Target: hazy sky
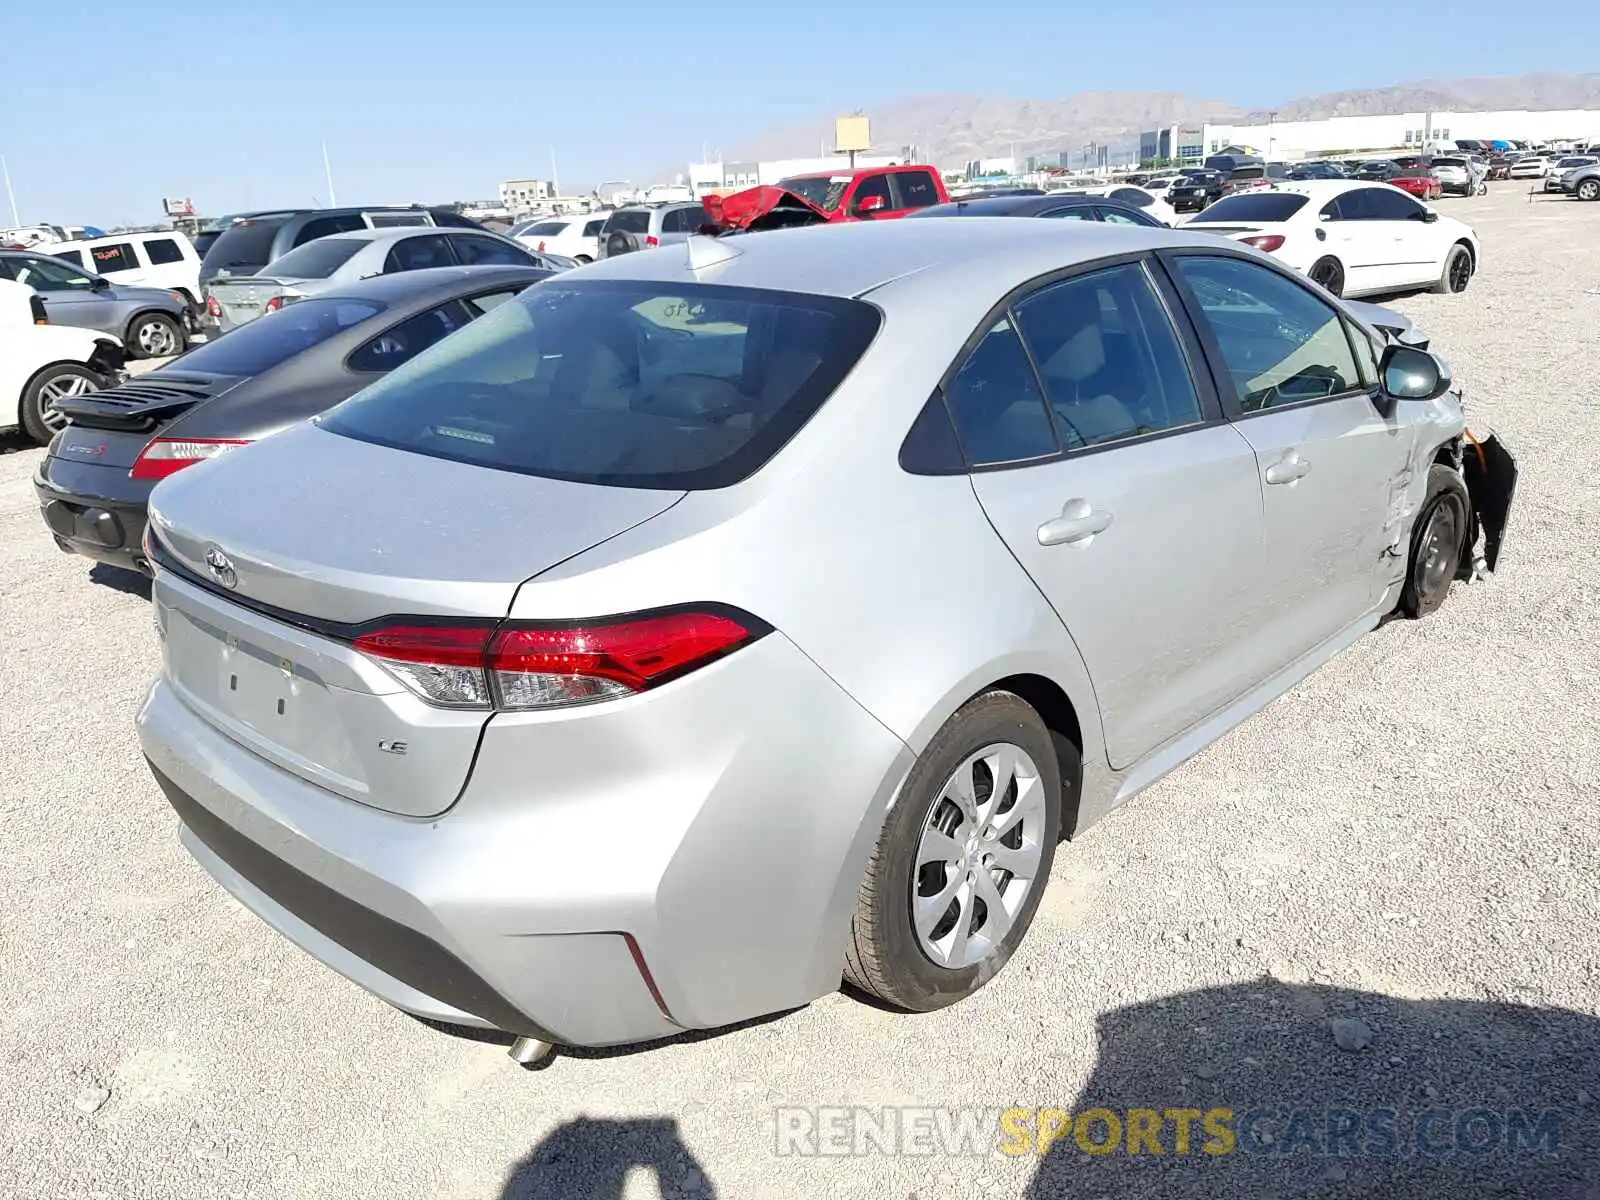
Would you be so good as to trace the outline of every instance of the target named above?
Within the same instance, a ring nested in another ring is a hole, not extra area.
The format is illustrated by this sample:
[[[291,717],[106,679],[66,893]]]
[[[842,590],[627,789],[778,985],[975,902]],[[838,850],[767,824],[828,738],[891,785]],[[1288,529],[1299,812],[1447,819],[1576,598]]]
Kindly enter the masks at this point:
[[[1053,99],[1086,89],[1171,90],[1260,108],[1317,92],[1444,76],[1595,69],[1600,7],[1590,3],[1407,5],[1354,3],[1152,4],[1134,0],[1079,6],[986,3],[828,6],[767,0],[718,7],[684,2],[514,5],[468,0],[428,6],[297,0],[83,3],[76,0],[6,0],[0,34],[0,138],[23,219],[96,224],[158,220],[161,195],[190,196],[203,213],[327,200],[320,146],[326,138],[340,203],[487,198],[505,177],[548,177],[553,145],[564,186],[645,177],[772,128],[881,104],[916,93],[963,90],[1001,97]]]

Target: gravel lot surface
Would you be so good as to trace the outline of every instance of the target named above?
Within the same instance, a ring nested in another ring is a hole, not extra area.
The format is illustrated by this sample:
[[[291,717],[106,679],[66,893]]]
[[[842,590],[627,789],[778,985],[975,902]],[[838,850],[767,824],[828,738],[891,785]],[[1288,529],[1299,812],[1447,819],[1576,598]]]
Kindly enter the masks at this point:
[[[1458,590],[1435,618],[1386,626],[1059,855],[1038,924],[1008,970],[974,1000],[928,1017],[895,1016],[839,994],[779,1019],[644,1050],[568,1055],[538,1073],[515,1068],[499,1043],[438,1031],[389,1009],[295,949],[229,899],[178,847],[172,815],[139,758],[132,717],[158,662],[148,603],[137,580],[59,553],[45,534],[28,483],[41,455],[10,434],[0,457],[0,860],[0,1196],[288,1200],[682,1197],[1305,1196],[1584,1196],[1600,1174],[1600,962],[1593,937],[1600,914],[1600,734],[1600,406],[1600,205],[1527,200],[1520,185],[1440,205],[1479,228],[1488,262],[1466,295],[1401,298],[1466,384],[1469,409],[1508,435],[1523,475],[1500,578]],[[1169,1121],[1163,1156],[1088,1155],[1068,1136],[1048,1155],[777,1157],[774,1108],[783,1105],[1234,1109],[1240,1154],[1178,1153]],[[1408,1124],[1429,1106],[1462,1109],[1561,1111],[1560,1152],[1412,1155]],[[1327,1107],[1398,1109],[1396,1155],[1314,1156],[1305,1133],[1325,1134]],[[1243,1113],[1261,1106],[1275,1115],[1245,1129]],[[1292,1127],[1293,1108],[1315,1110],[1313,1126]]]

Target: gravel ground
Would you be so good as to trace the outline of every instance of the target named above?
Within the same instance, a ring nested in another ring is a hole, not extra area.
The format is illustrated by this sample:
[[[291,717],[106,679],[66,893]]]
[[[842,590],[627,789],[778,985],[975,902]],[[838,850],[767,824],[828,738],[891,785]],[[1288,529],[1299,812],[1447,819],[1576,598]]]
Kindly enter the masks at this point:
[[[1478,226],[1488,263],[1466,296],[1399,299],[1452,361],[1473,410],[1510,437],[1524,472],[1501,578],[1458,590],[1434,619],[1386,626],[1059,855],[1038,924],[1009,969],[976,999],[935,1015],[905,1018],[837,994],[783,1018],[644,1050],[565,1056],[539,1073],[514,1068],[498,1044],[437,1031],[387,1008],[293,948],[225,896],[177,846],[173,818],[138,757],[132,715],[158,663],[148,604],[135,580],[60,554],[43,532],[27,482],[40,457],[13,437],[0,457],[0,789],[5,813],[0,890],[0,1194],[21,1197],[325,1198],[905,1197],[1251,1195],[1581,1196],[1598,1179],[1600,830],[1589,807],[1600,786],[1595,717],[1600,710],[1600,486],[1591,459],[1600,424],[1592,385],[1600,373],[1600,205],[1526,201],[1520,185],[1442,206]],[[776,1155],[774,1107],[785,1105],[1232,1109],[1241,1152],[1177,1154],[1169,1122],[1163,1157],[1085,1154],[1069,1135],[1047,1156],[870,1154],[848,1160]],[[1560,1110],[1560,1153],[1315,1156],[1288,1110],[1354,1109],[1397,1108],[1400,1139],[1423,1108]]]

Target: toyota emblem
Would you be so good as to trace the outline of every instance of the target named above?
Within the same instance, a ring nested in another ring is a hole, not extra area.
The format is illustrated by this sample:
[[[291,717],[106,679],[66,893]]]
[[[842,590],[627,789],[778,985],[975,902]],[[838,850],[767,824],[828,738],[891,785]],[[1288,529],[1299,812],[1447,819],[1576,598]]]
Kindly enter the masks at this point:
[[[208,546],[204,554],[204,562],[214,580],[225,588],[232,589],[236,586],[237,576],[233,563],[216,545]]]

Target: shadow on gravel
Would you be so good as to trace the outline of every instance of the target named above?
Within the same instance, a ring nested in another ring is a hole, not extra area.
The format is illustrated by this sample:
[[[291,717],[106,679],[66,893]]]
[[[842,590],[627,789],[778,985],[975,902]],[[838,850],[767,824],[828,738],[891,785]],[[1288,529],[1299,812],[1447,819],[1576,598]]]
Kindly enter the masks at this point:
[[[8,429],[0,429],[0,455],[8,454],[36,448],[36,443],[18,427]]]
[[[515,1167],[501,1194],[502,1200],[623,1200],[629,1172],[640,1167],[654,1173],[661,1200],[715,1200],[718,1192],[681,1139],[676,1121],[668,1117],[618,1120],[580,1117],[558,1127]]]
[[[1088,1200],[1093,1197],[1364,1197],[1398,1200],[1499,1196],[1600,1200],[1600,1020],[1586,1014],[1493,1001],[1409,1001],[1371,993],[1265,979],[1123,1008],[1099,1018],[1096,1071],[1068,1115],[1040,1114],[1023,1120],[1029,1154],[1038,1151],[1037,1129],[1047,1120],[1062,1131],[1041,1157],[1025,1196],[1030,1200]]]
[[[90,570],[88,576],[91,582],[125,593],[138,596],[148,602],[152,597],[152,580],[141,573],[106,564],[100,563],[93,566]]]

